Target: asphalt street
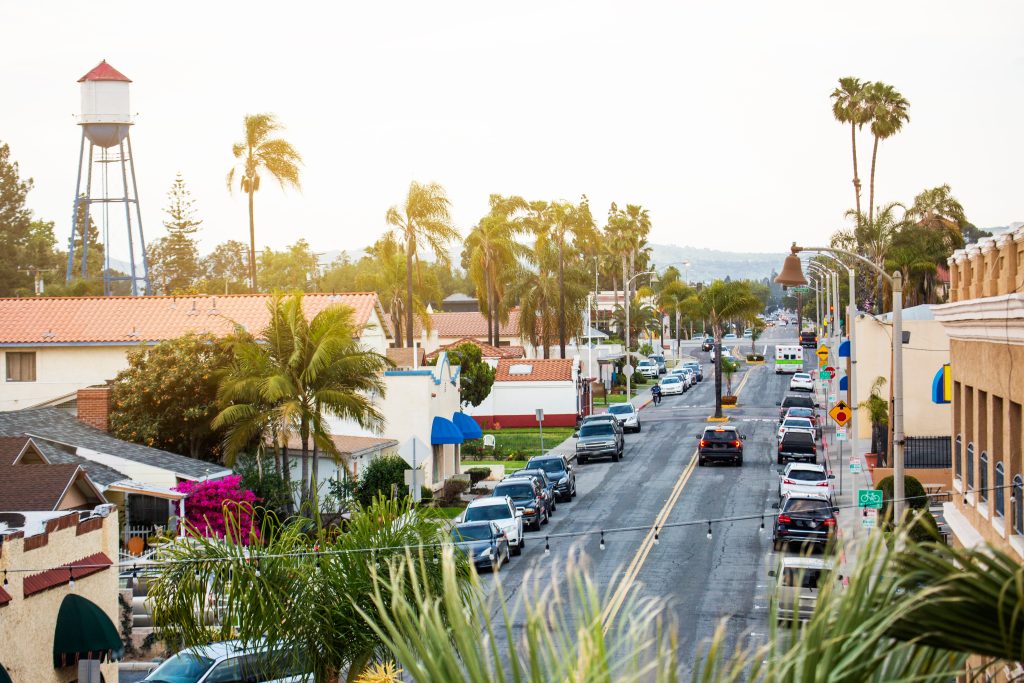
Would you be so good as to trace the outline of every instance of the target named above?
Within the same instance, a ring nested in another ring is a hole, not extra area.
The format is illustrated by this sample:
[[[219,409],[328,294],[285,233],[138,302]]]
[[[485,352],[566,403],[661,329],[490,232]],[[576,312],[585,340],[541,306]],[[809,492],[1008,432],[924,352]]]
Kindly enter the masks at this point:
[[[794,326],[768,330],[757,349],[769,346],[764,366],[747,366],[733,378],[733,389],[740,388],[739,406],[725,413],[745,437],[743,468],[721,464],[695,467],[696,436],[703,431],[714,408],[714,382],[708,354],[695,351],[704,366],[705,380],[681,396],[666,396],[660,406],[646,405],[640,412],[642,432],[626,435],[626,454],[621,462],[596,461],[577,467],[578,498],[560,506],[549,524],[539,532],[528,532],[525,551],[497,574],[483,577],[491,592],[499,580],[518,640],[523,624],[522,596],[531,594],[534,583],[542,587],[564,579],[564,567],[578,553],[601,590],[611,595],[625,583],[639,596],[665,600],[678,628],[680,667],[688,671],[724,619],[727,627],[727,649],[754,644],[764,638],[771,580],[767,573],[774,564],[770,541],[778,489],[778,470],[775,461],[778,402],[787,390],[789,378],[773,372],[773,343],[792,339]],[[550,539],[551,554],[544,555],[545,535],[590,532],[578,538]],[[750,519],[713,522],[709,540],[707,520],[750,516]],[[662,524],[656,545],[649,530],[660,519]],[[634,526],[647,528],[615,534],[606,530]],[[605,530],[605,550],[600,550],[600,530]],[[749,341],[741,341],[741,352],[749,351]],[[759,531],[763,513],[766,530]]]

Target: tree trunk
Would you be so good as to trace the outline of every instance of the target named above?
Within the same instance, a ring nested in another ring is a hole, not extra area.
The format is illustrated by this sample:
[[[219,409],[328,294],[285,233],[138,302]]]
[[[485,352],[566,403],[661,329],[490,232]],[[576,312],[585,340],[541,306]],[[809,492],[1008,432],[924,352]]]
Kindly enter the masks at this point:
[[[679,311],[677,310],[675,314],[675,322],[676,354],[677,358],[681,358],[681,339],[682,335],[680,326],[681,324]]]
[[[716,321],[713,325],[715,357],[714,369],[715,379],[715,417],[719,418],[723,417],[722,406],[722,381],[721,358],[722,357],[720,325]]]
[[[627,260],[625,254],[622,255],[622,266],[623,298],[623,309],[629,305],[627,269]],[[620,333],[625,339],[625,327],[620,328]],[[623,320],[623,325],[625,324],[625,317]],[[630,349],[626,349],[627,355]]]
[[[304,505],[308,502],[309,494],[308,480],[309,474],[309,450],[308,446],[309,432],[309,426],[307,417],[302,417],[300,425],[301,453],[302,455],[301,470],[300,501]]]
[[[853,182],[855,189],[855,204],[858,218],[861,214],[860,193],[860,182],[858,174],[858,168],[856,144],[856,124],[851,121],[851,136],[853,163],[853,169],[854,173]]]
[[[409,349],[413,347],[413,277],[412,273],[413,265],[413,244],[410,238],[407,243],[406,248],[407,264],[407,279],[406,322],[406,345]]]
[[[312,514],[313,518],[319,520],[319,460],[318,446],[314,438],[312,451],[310,496],[312,507]]]
[[[288,454],[286,442],[280,445],[280,453],[283,477],[285,483],[288,491],[286,510],[289,515],[294,512],[294,493],[292,490],[292,483],[290,462],[290,458]]]
[[[874,138],[871,164],[869,188],[869,223],[870,229],[874,229],[873,223],[874,209],[875,181],[875,173],[879,138],[876,135]]]
[[[559,243],[558,283],[559,289],[559,313],[558,320],[559,336],[560,358],[566,358],[566,330],[565,307],[564,272],[564,237]]]
[[[249,227],[250,235],[250,281],[251,291],[257,292],[256,260],[254,222],[254,189],[252,185],[252,181],[250,178],[250,186],[248,194]]]

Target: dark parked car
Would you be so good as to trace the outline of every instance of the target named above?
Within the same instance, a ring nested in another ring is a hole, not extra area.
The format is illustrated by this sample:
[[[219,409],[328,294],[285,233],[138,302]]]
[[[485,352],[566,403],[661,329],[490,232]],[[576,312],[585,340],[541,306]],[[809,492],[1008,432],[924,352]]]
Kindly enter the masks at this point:
[[[527,463],[527,469],[543,469],[555,484],[555,489],[562,501],[565,502],[576,496],[576,477],[573,466],[567,462],[565,457],[557,454],[549,453],[549,454],[532,458]]]
[[[606,413],[594,414],[584,417],[580,422],[581,427],[586,424],[603,422],[607,422],[612,425],[618,432],[623,433],[624,429],[621,420],[615,415],[607,411]]]
[[[802,331],[800,334],[800,346],[807,348],[817,348],[818,344],[817,334],[813,331]]]
[[[577,439],[576,448],[577,461],[584,464],[594,457],[610,457],[613,461],[617,461],[622,457],[624,449],[624,439],[621,428],[606,420],[585,421],[574,435]]]
[[[817,463],[816,441],[813,434],[807,431],[797,431],[793,430],[785,433],[779,443],[777,457],[777,463],[781,465],[790,460]]]
[[[683,363],[683,367],[691,369],[695,374],[697,382],[701,382],[704,377],[701,363],[696,361],[690,361]]]
[[[721,426],[719,427],[707,427],[703,434],[696,436],[699,440],[698,459],[698,466],[704,466],[707,461],[728,461],[738,466],[743,466],[743,441],[745,437],[739,434],[734,426]]]
[[[513,502],[517,511],[522,511],[524,524],[530,525],[536,530],[540,530],[541,525],[548,523],[547,506],[544,492],[538,480],[522,478],[518,479],[504,480],[498,483],[492,495],[496,497],[508,496]]]
[[[814,417],[817,417],[817,411],[818,405],[812,396],[791,394],[793,395],[786,395],[779,405],[781,406],[779,417],[780,424],[784,419],[788,410],[794,407],[808,408],[814,411]]]
[[[701,344],[701,351],[711,351],[714,347],[714,339],[710,336],[706,336],[703,340]]]
[[[836,510],[826,497],[814,495],[788,495],[783,497],[777,518],[773,539],[776,550],[781,550],[789,541],[824,546],[836,536]]]
[[[457,524],[452,528],[451,535],[455,547],[464,553],[478,568],[487,568],[497,572],[503,563],[509,561],[511,553],[508,538],[498,525],[492,521],[480,521],[478,522],[464,522]]]
[[[557,496],[554,483],[542,469],[532,469],[524,468],[513,473],[505,477],[505,481],[517,478],[533,478],[540,482],[545,494],[545,500],[547,504],[548,514],[549,517],[553,515],[557,506]]]

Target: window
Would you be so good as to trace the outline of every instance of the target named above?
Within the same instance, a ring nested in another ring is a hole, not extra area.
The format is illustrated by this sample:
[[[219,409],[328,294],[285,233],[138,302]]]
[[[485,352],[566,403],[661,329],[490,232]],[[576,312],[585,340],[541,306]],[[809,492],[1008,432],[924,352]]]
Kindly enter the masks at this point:
[[[36,381],[36,356],[35,352],[6,352],[6,381],[11,382],[32,382]]]
[[[988,465],[989,459],[987,451],[980,454],[978,467],[979,471],[979,480],[980,484],[979,489],[979,499],[984,502],[988,500]]]
[[[967,449],[967,460],[966,464],[967,472],[967,489],[971,491],[974,487],[974,443],[969,443]]]
[[[962,438],[960,434],[957,434],[954,444],[954,454],[955,474],[955,478],[962,479]]]
[[[1003,463],[999,461],[996,465],[994,470],[995,474],[994,490],[995,508],[995,514],[1000,517],[1004,517],[1005,485],[1005,471]]]
[[[1020,535],[1024,535],[1024,479],[1020,474],[1014,477],[1013,482],[1011,502],[1013,519],[1012,520],[1014,533]]]

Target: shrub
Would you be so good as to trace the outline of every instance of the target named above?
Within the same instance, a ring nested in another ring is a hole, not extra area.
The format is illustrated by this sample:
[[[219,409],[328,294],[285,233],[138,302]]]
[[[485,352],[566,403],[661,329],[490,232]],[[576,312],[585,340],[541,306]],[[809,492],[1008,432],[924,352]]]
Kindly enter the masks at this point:
[[[929,504],[926,491],[920,481],[913,476],[905,475],[904,485],[907,508],[917,514],[918,518],[912,521],[909,530],[911,540],[920,542],[925,541],[938,540],[940,536],[937,525],[933,517],[928,511]],[[893,530],[893,520],[894,476],[887,476],[877,484],[876,489],[883,492],[883,506],[880,523],[884,530]]]
[[[423,485],[421,488],[421,501],[425,502],[433,500],[433,490],[429,486]]]
[[[218,480],[197,482],[193,481],[183,481],[173,489],[186,494],[187,498],[185,506],[186,520],[190,528],[202,536],[223,538],[227,535],[236,536],[235,542],[247,545],[253,535],[258,537],[259,531],[253,524],[253,505],[260,500],[253,492],[240,486],[241,475],[232,475]],[[225,510],[231,506],[232,528],[230,533],[227,528],[228,522],[225,518]]]
[[[746,360],[749,362],[755,362],[764,361],[765,359],[763,355],[754,353],[746,354]]]
[[[448,506],[460,501],[460,495],[470,489],[470,482],[464,479],[451,478],[445,481],[438,495],[437,500],[441,505]]]
[[[471,485],[473,486],[490,476],[491,471],[489,467],[472,467],[466,471],[470,478]]]
[[[389,455],[374,458],[363,471],[356,487],[356,498],[363,507],[370,506],[377,495],[392,497],[392,486],[394,485],[399,497],[405,496],[408,489],[405,483],[405,470],[409,468],[408,464],[400,457],[396,455]]]

